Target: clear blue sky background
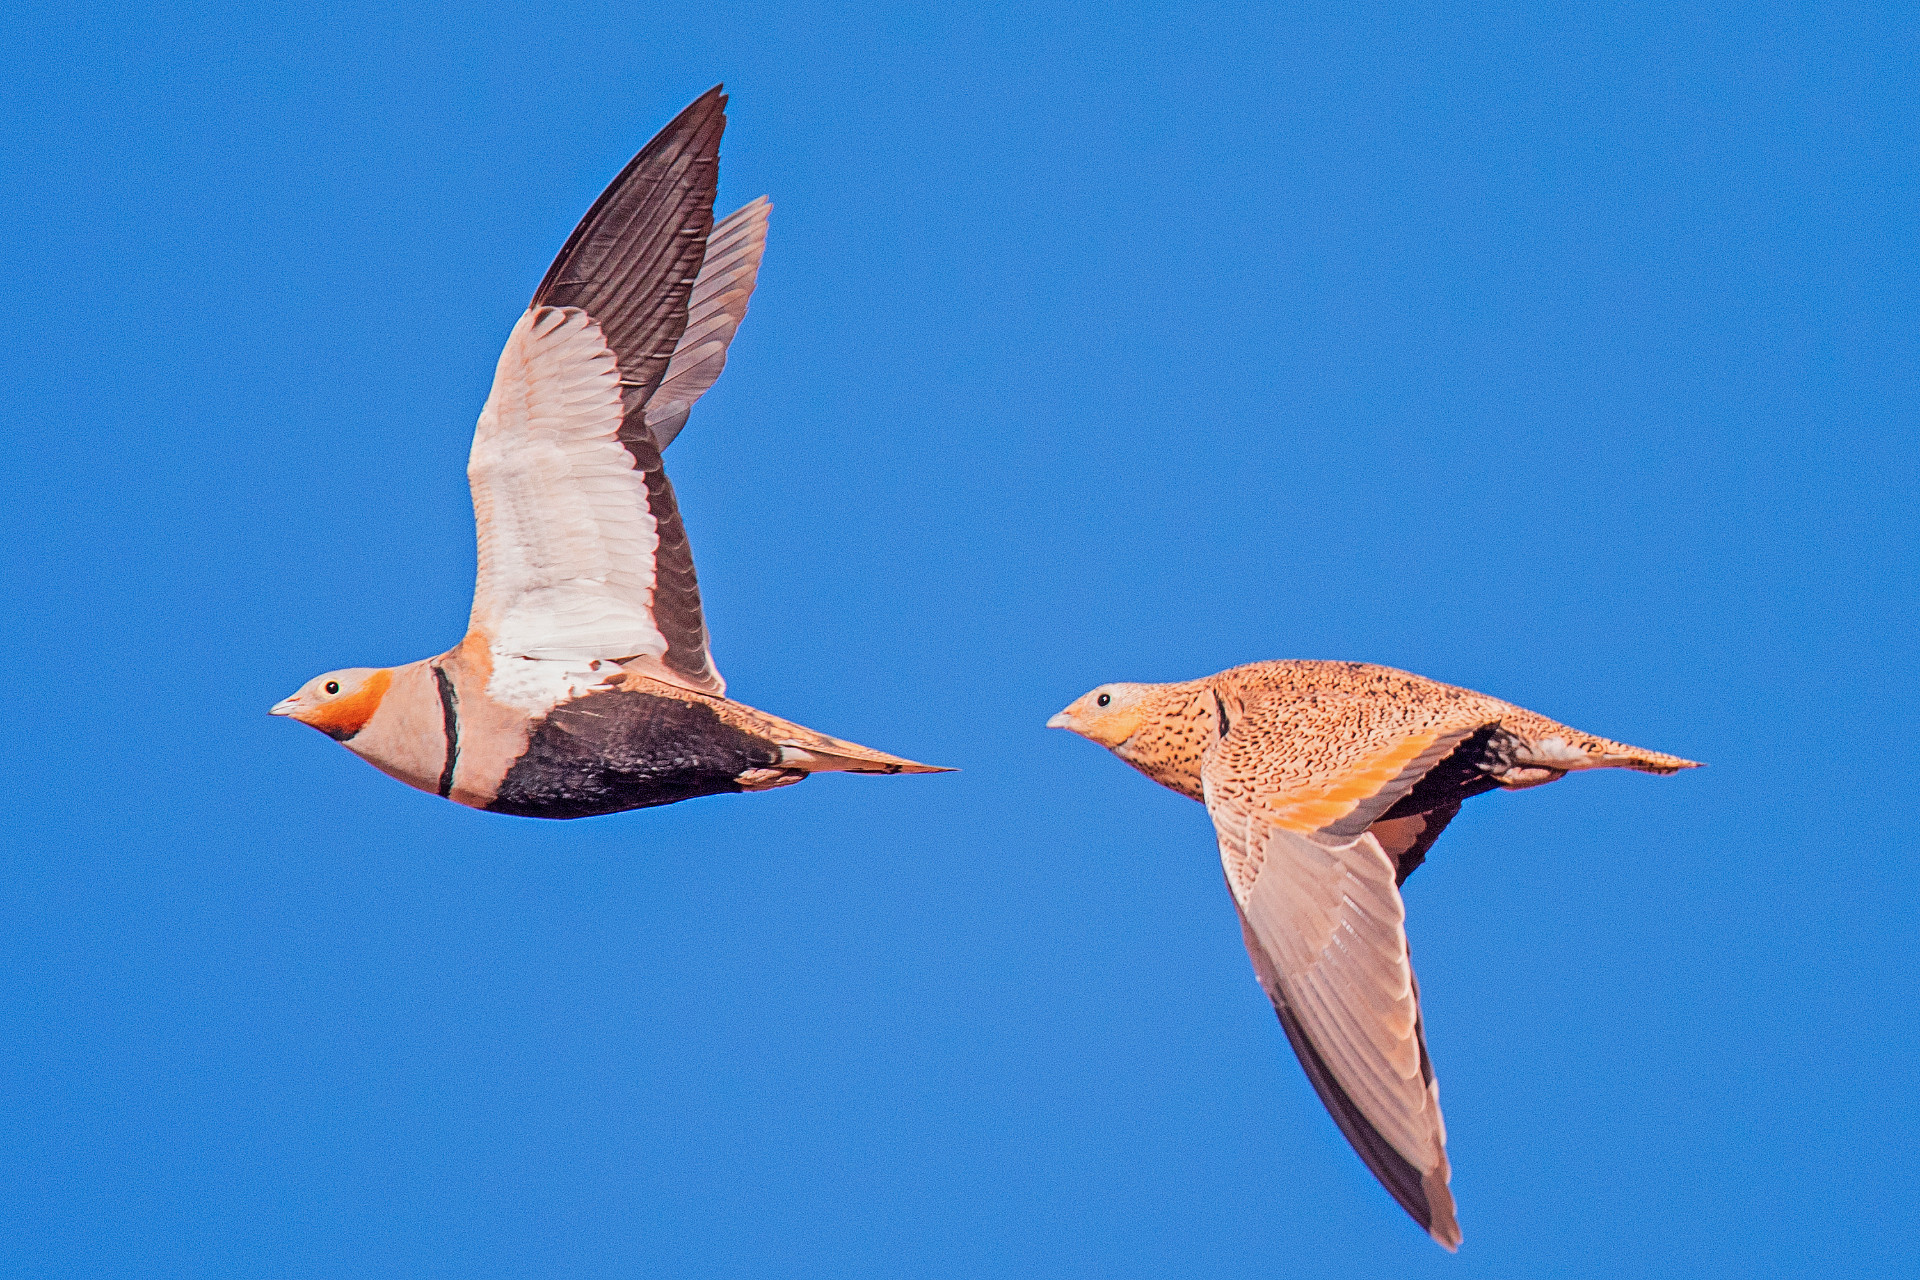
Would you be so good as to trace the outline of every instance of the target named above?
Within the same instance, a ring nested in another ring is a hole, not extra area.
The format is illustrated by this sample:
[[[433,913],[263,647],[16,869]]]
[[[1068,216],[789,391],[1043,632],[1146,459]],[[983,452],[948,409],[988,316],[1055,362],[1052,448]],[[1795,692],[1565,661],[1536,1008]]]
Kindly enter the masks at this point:
[[[1485,6],[1011,5],[944,14],[808,5],[51,6],[23,0],[0,35],[6,643],[0,1272],[83,1277],[1868,1276],[1916,1256],[1915,921],[1916,35],[1911,7],[1762,3]],[[728,372],[670,453],[722,666],[737,697],[815,727],[965,771],[926,779],[847,779],[568,824],[481,815],[406,789],[265,707],[322,669],[426,657],[462,634],[474,557],[463,459],[501,342],[563,238],[609,176],[684,103],[718,79],[734,93],[721,202],[776,201],[768,264]],[[1281,655],[1376,660],[1488,691],[1594,731],[1711,762],[1680,778],[1606,774],[1473,802],[1407,889],[1467,1243],[1450,1259],[1400,1215],[1322,1113],[1249,972],[1204,811],[1042,722],[1096,682],[1184,678]]]

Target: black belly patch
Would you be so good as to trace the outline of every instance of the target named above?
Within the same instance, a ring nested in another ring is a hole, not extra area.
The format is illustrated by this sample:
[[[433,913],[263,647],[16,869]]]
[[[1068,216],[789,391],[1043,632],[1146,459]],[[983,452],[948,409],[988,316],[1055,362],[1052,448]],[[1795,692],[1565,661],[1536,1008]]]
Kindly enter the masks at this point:
[[[533,730],[526,752],[512,764],[487,810],[542,818],[577,818],[672,803],[703,795],[741,791],[734,779],[747,770],[775,765],[781,753],[777,745],[723,723],[709,705],[631,691],[594,693],[556,706]]]

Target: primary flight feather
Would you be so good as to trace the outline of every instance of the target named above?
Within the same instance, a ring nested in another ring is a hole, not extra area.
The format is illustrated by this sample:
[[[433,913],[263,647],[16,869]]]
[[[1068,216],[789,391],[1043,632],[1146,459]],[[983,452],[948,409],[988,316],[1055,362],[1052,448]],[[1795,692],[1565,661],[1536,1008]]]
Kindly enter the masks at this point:
[[[1435,1073],[1427,1051],[1398,885],[1417,867],[1465,799],[1496,788],[1523,789],[1587,768],[1624,768],[1663,775],[1696,766],[1690,761],[1587,734],[1497,699],[1390,668],[1349,662],[1271,660],[1176,684],[1108,684],[1089,691],[1047,722],[1097,742],[1151,779],[1207,805],[1252,964],[1309,1079],[1352,1146],[1395,1199],[1436,1241],[1451,1250],[1460,1244]]]
[[[478,535],[478,571],[468,633],[447,653],[389,669],[352,668],[319,675],[270,710],[316,727],[400,781],[473,807],[535,817],[571,818],[796,783],[812,772],[917,773],[942,771],[821,734],[728,699],[710,651],[690,549],[661,455],[720,371],[757,279],[770,207],[764,196],[715,225],[712,212],[726,99],[718,85],[682,111],[612,181],[570,236],[508,338],[476,430],[468,467]]]

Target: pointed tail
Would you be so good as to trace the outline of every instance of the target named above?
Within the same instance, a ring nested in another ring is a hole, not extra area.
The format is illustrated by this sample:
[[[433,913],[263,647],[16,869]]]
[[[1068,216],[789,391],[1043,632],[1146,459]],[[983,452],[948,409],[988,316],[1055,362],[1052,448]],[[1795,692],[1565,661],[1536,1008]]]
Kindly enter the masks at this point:
[[[760,712],[769,723],[763,731],[782,748],[781,767],[808,772],[842,772],[872,774],[932,773],[954,771],[947,767],[927,765],[872,749],[852,742],[831,737]]]

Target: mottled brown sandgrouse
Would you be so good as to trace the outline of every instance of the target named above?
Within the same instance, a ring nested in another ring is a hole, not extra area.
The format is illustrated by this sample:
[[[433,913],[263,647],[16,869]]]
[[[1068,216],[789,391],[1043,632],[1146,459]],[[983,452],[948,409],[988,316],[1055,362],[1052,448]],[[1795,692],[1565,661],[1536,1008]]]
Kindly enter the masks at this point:
[[[717,85],[674,118],[616,177],[570,236],[509,337],[474,437],[468,470],[478,530],[478,573],[468,634],[445,654],[392,668],[354,668],[321,674],[270,710],[313,726],[400,781],[472,807],[548,819],[597,815],[717,793],[769,789],[825,771],[884,774],[941,771],[810,730],[729,699],[711,657],[689,545],[660,456],[719,373],[758,276],[770,206],[762,197],[715,226],[712,212],[726,99]]]
[[[1102,684],[1048,721],[1100,744],[1156,782],[1207,804],[1253,966],[1311,1083],[1356,1151],[1405,1210],[1450,1251],[1460,1243],[1434,1070],[1428,1056],[1398,887],[1420,862],[1465,799],[1489,790],[1530,788],[1584,768],[1623,768],[1662,774],[1696,766],[1690,761],[1583,733],[1509,703],[1390,668],[1345,662],[1271,660],[1180,684]]]

